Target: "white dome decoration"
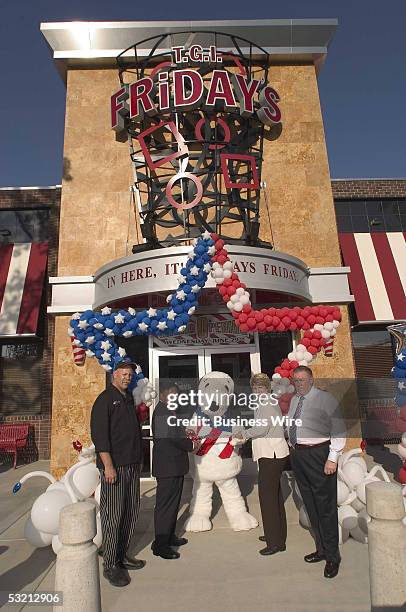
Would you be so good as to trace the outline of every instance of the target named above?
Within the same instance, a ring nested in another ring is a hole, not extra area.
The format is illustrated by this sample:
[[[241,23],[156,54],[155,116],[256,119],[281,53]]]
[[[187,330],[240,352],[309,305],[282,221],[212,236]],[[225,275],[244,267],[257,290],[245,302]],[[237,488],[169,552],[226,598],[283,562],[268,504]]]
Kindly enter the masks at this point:
[[[31,510],[31,519],[35,528],[44,533],[55,535],[58,533],[59,525],[59,515],[62,508],[71,503],[71,500],[69,496],[66,492],[54,490],[54,491],[45,492],[36,499]]]
[[[85,500],[93,494],[100,481],[100,474],[94,463],[90,463],[78,469],[72,476],[73,484],[73,489],[79,500]]]
[[[25,523],[24,530],[24,536],[29,543],[34,547],[39,548],[46,547],[50,545],[52,540],[52,535],[48,533],[41,532],[34,526],[32,522],[31,517],[28,517]]]

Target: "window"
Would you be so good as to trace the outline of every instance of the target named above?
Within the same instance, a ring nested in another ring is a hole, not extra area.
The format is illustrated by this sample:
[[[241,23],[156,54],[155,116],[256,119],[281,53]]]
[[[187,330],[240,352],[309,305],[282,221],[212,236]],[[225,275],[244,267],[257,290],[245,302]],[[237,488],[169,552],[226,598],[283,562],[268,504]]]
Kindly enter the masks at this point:
[[[49,209],[16,209],[14,210],[0,210],[0,244],[39,242],[46,242],[48,238]]]
[[[40,413],[41,409],[42,371],[43,366],[42,361],[43,346],[41,341],[21,343],[13,343],[0,345],[0,414]]]
[[[351,200],[345,201],[339,200],[335,202],[336,219],[339,232],[379,232],[406,231],[406,200]]]

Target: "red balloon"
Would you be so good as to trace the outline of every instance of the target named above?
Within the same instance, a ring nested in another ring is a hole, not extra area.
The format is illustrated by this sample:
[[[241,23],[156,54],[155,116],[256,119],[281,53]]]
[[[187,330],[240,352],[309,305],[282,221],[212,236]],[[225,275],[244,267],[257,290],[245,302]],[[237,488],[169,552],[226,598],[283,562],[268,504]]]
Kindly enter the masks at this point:
[[[280,373],[283,379],[284,378],[289,378],[290,374],[289,370],[285,369],[282,368],[281,372]]]
[[[265,322],[261,321],[262,322],[259,322],[257,327],[258,331],[262,332],[265,331],[266,327],[266,326]]]
[[[301,327],[301,329],[305,330],[309,330],[311,326],[305,321]]]
[[[245,304],[243,307],[243,312],[248,314],[249,313],[252,311],[252,306],[248,304]]]
[[[300,344],[302,344],[306,347],[310,346],[311,341],[312,340],[306,337],[304,337],[300,340]]]
[[[269,326],[272,325],[272,317],[267,314],[264,317],[264,321],[268,327]]]
[[[221,263],[219,264],[224,265],[227,260],[227,258],[223,255],[219,255],[217,258],[218,263]]]
[[[289,369],[290,369],[290,363],[288,359],[284,359],[281,364],[281,367],[286,370]]]
[[[328,314],[325,318],[325,321],[327,322],[331,322],[335,319],[334,318],[332,314]]]
[[[307,347],[307,351],[311,353],[313,355],[317,354],[318,350],[317,348],[311,345]]]
[[[235,280],[239,280],[238,277],[238,275],[237,274],[233,272],[230,278],[234,281]]]
[[[277,331],[282,332],[286,330],[286,329],[283,323],[281,323],[276,327]]]
[[[244,332],[248,332],[249,330],[248,325],[244,323],[239,326],[241,331]]]
[[[236,293],[236,289],[233,285],[227,287],[227,294],[231,297],[232,295]]]
[[[219,240],[219,238],[218,234],[214,233],[211,233],[211,237],[214,242],[215,240],[215,242]]]
[[[316,317],[312,314],[311,314],[307,317],[307,321],[312,327],[316,322]]]
[[[148,419],[149,415],[149,410],[145,403],[142,403],[137,406],[136,407],[136,411],[138,418],[139,422],[141,423]]]
[[[246,313],[242,312],[239,315],[239,319],[240,323],[245,323],[247,321],[248,317]]]
[[[240,286],[244,289],[246,289],[246,284],[242,283],[240,283]]]
[[[282,370],[280,366],[276,366],[274,371],[276,372],[274,373],[278,373],[280,374]]]
[[[333,315],[334,319],[340,322],[342,318],[341,311],[337,309],[337,310],[334,311]]]
[[[320,331],[316,330],[313,333],[313,338],[319,339],[322,338],[322,335]]]
[[[320,316],[316,316],[316,323],[319,324],[323,325],[325,321],[325,319],[324,318]]]
[[[268,307],[268,312],[269,316],[273,317],[274,315],[275,317],[276,309],[274,307],[270,307],[269,309]]]
[[[298,313],[293,309],[291,309],[289,313],[289,316],[292,321],[296,321],[298,318]]]
[[[298,315],[300,314],[302,310],[301,307],[297,306],[296,306],[291,310],[297,313]]]
[[[319,307],[317,306],[312,306],[311,309],[312,314],[316,316],[319,315]]]
[[[282,320],[283,324],[287,327],[290,325],[291,321],[291,319],[287,316],[283,316]]]
[[[304,336],[304,338],[312,339],[313,337],[313,332],[307,331],[305,331]]]
[[[325,318],[329,313],[326,307],[320,307],[319,309],[319,313],[320,317],[321,317]]]
[[[225,279],[223,282],[223,286],[228,287],[232,285],[232,281],[229,279]]]
[[[264,315],[265,318],[265,315],[268,315],[268,310],[267,308],[263,308],[259,311]]]
[[[279,318],[275,316],[274,316],[272,320],[272,323],[274,327],[278,327],[279,326],[281,322]]]
[[[223,285],[219,285],[218,290],[221,296],[224,296],[227,292],[227,287],[226,287]]]
[[[220,250],[223,249],[224,245],[224,241],[221,239],[219,239],[215,241],[215,246],[216,250]]]
[[[303,310],[303,315],[306,319],[312,312],[311,308],[310,306],[306,306]]]
[[[272,325],[268,325],[266,328],[266,331],[269,332],[274,331],[274,327]]]
[[[406,484],[406,469],[404,465],[399,471],[398,476],[398,478],[401,484]]]
[[[249,317],[247,321],[247,326],[248,324],[249,329],[255,329],[256,327],[256,322],[255,318],[251,317]]]
[[[311,346],[318,348],[320,345],[320,341],[317,339],[312,339],[311,342]]]
[[[256,321],[261,322],[259,321],[263,321],[264,317],[262,313],[258,311],[256,311],[254,316],[255,316]]]
[[[232,287],[233,285],[236,289],[240,288],[240,281],[238,280],[232,280]]]
[[[291,322],[289,326],[289,330],[294,331],[298,329],[298,327],[296,323],[297,322]]]
[[[297,367],[299,366],[299,365],[298,361],[294,361],[296,360],[290,362],[290,369],[293,370]]]

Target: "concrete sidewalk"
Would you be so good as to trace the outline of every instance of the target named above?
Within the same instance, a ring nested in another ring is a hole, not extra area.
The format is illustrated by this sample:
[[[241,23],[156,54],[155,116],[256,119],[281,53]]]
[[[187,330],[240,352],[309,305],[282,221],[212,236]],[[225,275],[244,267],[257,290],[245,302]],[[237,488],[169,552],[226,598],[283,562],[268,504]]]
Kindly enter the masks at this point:
[[[131,572],[132,583],[124,589],[114,588],[103,578],[101,560],[100,566],[103,612],[122,612],[137,610],[153,612],[167,608],[175,612],[207,606],[211,612],[222,612],[229,607],[237,612],[263,612],[283,610],[289,612],[320,612],[339,611],[368,612],[370,608],[367,547],[352,540],[347,541],[342,548],[343,561],[339,576],[333,580],[323,578],[324,563],[309,565],[304,563],[303,556],[315,548],[309,533],[297,524],[297,513],[291,495],[286,504],[289,524],[287,551],[271,557],[261,557],[257,552],[263,545],[257,538],[263,532],[260,527],[251,531],[237,533],[230,531],[224,512],[220,505],[218,495],[214,497],[213,531],[199,534],[187,534],[190,543],[180,549],[180,560],[166,561],[153,556],[150,547],[153,537],[153,511],[155,492],[155,482],[143,482],[142,487],[141,512],[132,552],[147,561],[147,566],[141,571]],[[2,500],[6,500],[11,510],[8,518],[2,515],[3,524],[9,523],[0,536],[0,591],[52,591],[54,586],[55,556],[50,548],[34,550],[23,538],[24,524],[34,498],[48,485],[42,478],[26,484],[19,494],[8,499],[12,485],[26,468],[1,475],[9,481],[4,491],[5,480],[0,482]],[[251,461],[244,471],[247,475],[241,477],[241,488],[246,496],[250,512],[260,519],[256,485],[252,485]],[[192,482],[187,478],[178,525],[180,535],[187,514]],[[33,606],[12,607],[5,605],[2,610],[34,610]],[[31,500],[18,501],[24,490],[31,491]],[[28,466],[31,470],[40,468],[39,463]]]

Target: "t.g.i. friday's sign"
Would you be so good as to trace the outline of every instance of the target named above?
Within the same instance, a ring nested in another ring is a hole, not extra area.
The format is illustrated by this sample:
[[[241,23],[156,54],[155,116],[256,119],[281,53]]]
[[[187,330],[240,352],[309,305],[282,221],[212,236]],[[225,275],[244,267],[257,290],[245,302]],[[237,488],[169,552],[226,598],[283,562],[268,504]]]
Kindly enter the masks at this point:
[[[178,284],[177,277],[186,261],[190,247],[186,246],[146,251],[113,261],[100,268],[94,275],[95,291],[94,307],[104,305],[122,298],[151,293],[174,290]],[[260,289],[303,297],[307,300],[311,299],[308,286],[309,271],[302,261],[294,257],[271,250],[237,245],[228,245],[228,252],[241,281],[252,289]],[[215,287],[214,279],[209,277],[206,287]]]

